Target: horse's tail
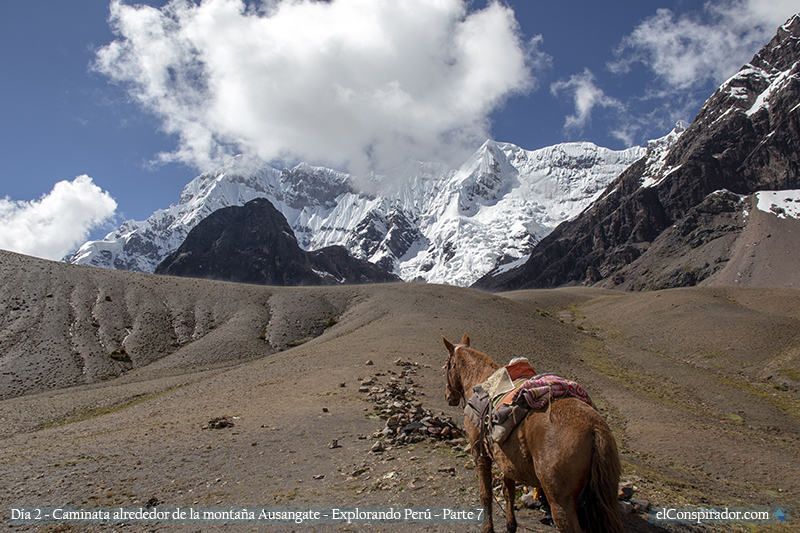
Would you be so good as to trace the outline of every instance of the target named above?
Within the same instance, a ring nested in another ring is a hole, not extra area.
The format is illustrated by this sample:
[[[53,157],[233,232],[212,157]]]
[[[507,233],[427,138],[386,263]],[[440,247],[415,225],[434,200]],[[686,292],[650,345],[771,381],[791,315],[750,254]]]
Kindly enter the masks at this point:
[[[595,429],[594,436],[594,446],[589,481],[583,495],[583,500],[587,523],[586,525],[589,532],[623,533],[623,527],[618,498],[619,483],[621,468],[616,442],[609,428],[605,423]]]

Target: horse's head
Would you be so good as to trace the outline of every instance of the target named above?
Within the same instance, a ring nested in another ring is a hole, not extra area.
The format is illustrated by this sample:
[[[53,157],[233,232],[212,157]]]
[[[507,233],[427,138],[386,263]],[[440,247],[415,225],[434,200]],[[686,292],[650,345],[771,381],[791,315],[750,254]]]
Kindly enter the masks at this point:
[[[448,351],[448,356],[444,366],[446,373],[446,391],[445,396],[450,406],[456,406],[461,404],[462,400],[466,403],[466,397],[460,374],[457,367],[457,353],[460,348],[465,348],[469,347],[470,341],[468,335],[464,334],[460,345],[455,345],[445,338],[441,337]]]

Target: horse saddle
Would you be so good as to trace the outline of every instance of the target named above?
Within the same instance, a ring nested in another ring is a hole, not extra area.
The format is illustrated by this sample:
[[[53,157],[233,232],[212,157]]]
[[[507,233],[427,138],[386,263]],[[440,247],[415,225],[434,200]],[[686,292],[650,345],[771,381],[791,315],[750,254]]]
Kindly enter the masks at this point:
[[[592,406],[592,401],[582,387],[577,383],[549,373],[536,375],[526,358],[515,358],[508,365],[497,370],[486,380],[473,388],[473,394],[467,402],[464,413],[468,418],[495,442],[502,443],[516,426],[525,418],[530,410],[540,410],[546,408],[552,399],[567,396],[577,397]]]

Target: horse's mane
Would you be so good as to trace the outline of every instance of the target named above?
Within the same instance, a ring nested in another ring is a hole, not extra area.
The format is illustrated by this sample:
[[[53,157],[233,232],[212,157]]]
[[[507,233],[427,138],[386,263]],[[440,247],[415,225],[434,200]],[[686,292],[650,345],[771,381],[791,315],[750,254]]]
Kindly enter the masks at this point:
[[[456,347],[456,354],[461,358],[463,362],[459,369],[462,374],[462,382],[471,382],[476,384],[484,381],[501,366],[486,354],[473,349],[465,345],[461,344]]]

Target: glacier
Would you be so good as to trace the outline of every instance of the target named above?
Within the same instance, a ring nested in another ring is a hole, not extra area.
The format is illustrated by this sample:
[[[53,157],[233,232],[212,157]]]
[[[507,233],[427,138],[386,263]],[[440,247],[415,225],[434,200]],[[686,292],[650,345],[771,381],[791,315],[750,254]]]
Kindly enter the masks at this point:
[[[524,260],[535,244],[562,222],[573,218],[590,205],[625,168],[647,154],[647,148],[636,146],[623,150],[612,150],[587,142],[564,143],[536,150],[525,150],[513,144],[487,140],[460,168],[449,168],[441,164],[411,161],[383,175],[370,175],[360,179],[343,172],[302,163],[290,169],[277,170],[239,155],[217,170],[200,175],[185,186],[178,203],[155,212],[145,221],[128,220],[101,240],[85,242],[77,251],[63,258],[68,263],[152,273],[158,264],[181,244],[190,230],[211,212],[262,197],[269,199],[290,223],[302,248],[309,251],[332,245],[344,245],[353,256],[376,263],[400,276],[402,280],[468,286],[490,270]],[[661,143],[674,143],[674,132]]]

